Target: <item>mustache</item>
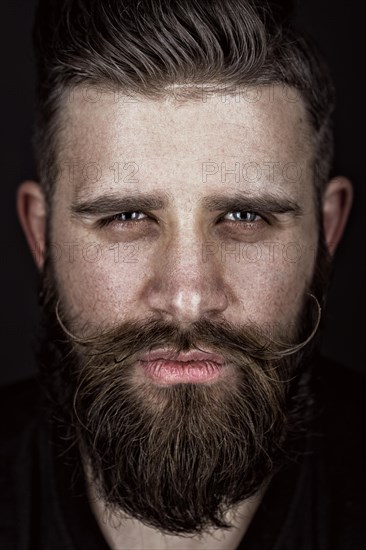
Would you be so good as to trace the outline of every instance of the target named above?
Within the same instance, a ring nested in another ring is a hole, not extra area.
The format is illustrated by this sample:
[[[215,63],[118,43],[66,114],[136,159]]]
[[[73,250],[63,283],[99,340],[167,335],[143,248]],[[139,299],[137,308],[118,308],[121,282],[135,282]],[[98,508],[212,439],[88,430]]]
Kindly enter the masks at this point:
[[[132,362],[138,359],[139,354],[151,351],[156,348],[165,347],[176,353],[196,350],[217,352],[234,360],[245,355],[257,361],[274,361],[298,353],[314,339],[320,325],[322,314],[322,307],[314,294],[308,292],[307,300],[313,302],[313,306],[308,301],[307,310],[311,310],[312,323],[313,327],[310,334],[302,335],[301,341],[295,342],[299,331],[295,334],[291,330],[286,336],[286,330],[277,329],[275,335],[254,323],[249,323],[244,326],[237,326],[224,319],[214,320],[204,318],[196,321],[186,328],[160,319],[128,320],[104,329],[100,328],[88,335],[79,335],[68,328],[67,322],[62,319],[60,307],[60,298],[56,301],[55,315],[59,325],[72,345],[74,350],[81,349],[83,356],[115,363]]]

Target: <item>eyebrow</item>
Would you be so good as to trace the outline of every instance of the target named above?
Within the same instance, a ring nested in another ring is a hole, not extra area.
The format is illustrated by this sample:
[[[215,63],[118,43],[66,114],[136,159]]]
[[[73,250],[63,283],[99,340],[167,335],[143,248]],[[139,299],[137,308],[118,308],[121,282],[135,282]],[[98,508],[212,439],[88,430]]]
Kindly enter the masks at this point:
[[[214,195],[208,196],[202,199],[202,204],[210,211],[222,210],[229,211],[236,209],[243,211],[255,211],[271,213],[292,213],[297,216],[302,213],[302,209],[298,203],[286,197],[281,197],[267,192],[257,196],[251,196],[245,193],[241,192],[229,197],[224,195]]]
[[[169,201],[167,196],[146,195],[129,193],[128,195],[124,196],[113,194],[108,194],[98,197],[79,202],[78,201],[74,201],[71,206],[71,210],[74,214],[84,216],[106,215],[117,212],[125,212],[135,210],[160,210],[166,207]]]
[[[123,197],[119,194],[110,193],[102,196],[79,201],[75,200],[71,206],[71,212],[78,217],[91,217],[105,215],[111,215],[116,213],[132,211],[159,210],[166,209],[170,202],[170,197],[169,193],[149,194],[133,193],[131,192]],[[282,214],[283,213],[291,213],[296,216],[301,215],[303,211],[299,204],[288,198],[269,193],[264,193],[259,196],[251,196],[243,192],[238,192],[231,196],[220,194],[209,195],[200,199],[198,202],[209,211],[217,211],[221,210],[228,211],[236,210],[247,211],[253,211]]]

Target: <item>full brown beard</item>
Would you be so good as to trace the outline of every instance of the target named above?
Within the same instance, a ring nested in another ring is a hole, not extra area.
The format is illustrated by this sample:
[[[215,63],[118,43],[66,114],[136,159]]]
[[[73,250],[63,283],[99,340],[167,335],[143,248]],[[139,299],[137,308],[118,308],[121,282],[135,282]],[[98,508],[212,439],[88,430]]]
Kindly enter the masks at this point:
[[[183,330],[179,325],[155,319],[130,320],[87,336],[69,333],[77,325],[65,309],[59,292],[51,258],[47,257],[42,281],[41,302],[43,309],[45,333],[38,354],[42,382],[50,398],[49,405],[55,422],[64,427],[65,437],[78,449],[79,457],[92,473],[94,489],[109,510],[121,518],[132,517],[167,534],[201,534],[211,527],[225,529],[232,525],[225,520],[226,512],[256,493],[274,474],[291,451],[291,434],[304,429],[311,397],[308,387],[309,370],[306,366],[313,346],[308,341],[317,322],[318,310],[310,292],[322,302],[329,269],[329,259],[323,246],[319,246],[317,265],[312,282],[303,298],[303,306],[290,331],[281,325],[270,335],[252,325],[234,326],[223,319],[217,320],[202,319]],[[224,356],[227,365],[234,367],[235,376],[217,380],[209,384],[177,384],[163,387],[135,376],[134,365],[139,356],[152,348],[168,347],[176,352],[207,348]]]

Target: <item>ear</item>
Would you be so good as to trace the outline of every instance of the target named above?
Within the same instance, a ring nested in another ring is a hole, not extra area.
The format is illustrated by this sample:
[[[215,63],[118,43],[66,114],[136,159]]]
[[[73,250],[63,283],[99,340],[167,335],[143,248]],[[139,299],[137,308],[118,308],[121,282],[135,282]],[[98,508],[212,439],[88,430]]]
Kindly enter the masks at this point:
[[[325,190],[323,197],[323,220],[326,243],[330,254],[334,255],[335,251],[344,231],[349,214],[351,209],[353,196],[352,184],[347,178],[340,176],[330,180]]]
[[[46,216],[47,212],[44,194],[39,184],[33,181],[25,181],[19,186],[17,194],[17,209],[18,217],[34,259],[39,270],[43,269],[45,250],[46,224]]]

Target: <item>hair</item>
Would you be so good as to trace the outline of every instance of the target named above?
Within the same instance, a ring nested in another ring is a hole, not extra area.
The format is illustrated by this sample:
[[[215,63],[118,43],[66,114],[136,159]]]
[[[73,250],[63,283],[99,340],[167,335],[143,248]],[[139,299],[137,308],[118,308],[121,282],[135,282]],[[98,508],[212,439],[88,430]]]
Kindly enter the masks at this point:
[[[74,87],[83,84],[148,98],[167,97],[174,85],[208,86],[230,92],[250,86],[265,86],[278,84],[295,89],[304,103],[312,132],[314,152],[314,181],[318,206],[330,172],[333,155],[333,141],[331,117],[334,106],[334,90],[328,70],[317,50],[305,37],[290,26],[290,1],[279,3],[261,0],[132,0],[40,0],[36,16],[33,35],[37,74],[35,135],[33,140],[39,179],[49,201],[57,178],[57,156],[59,149],[63,99]]]

